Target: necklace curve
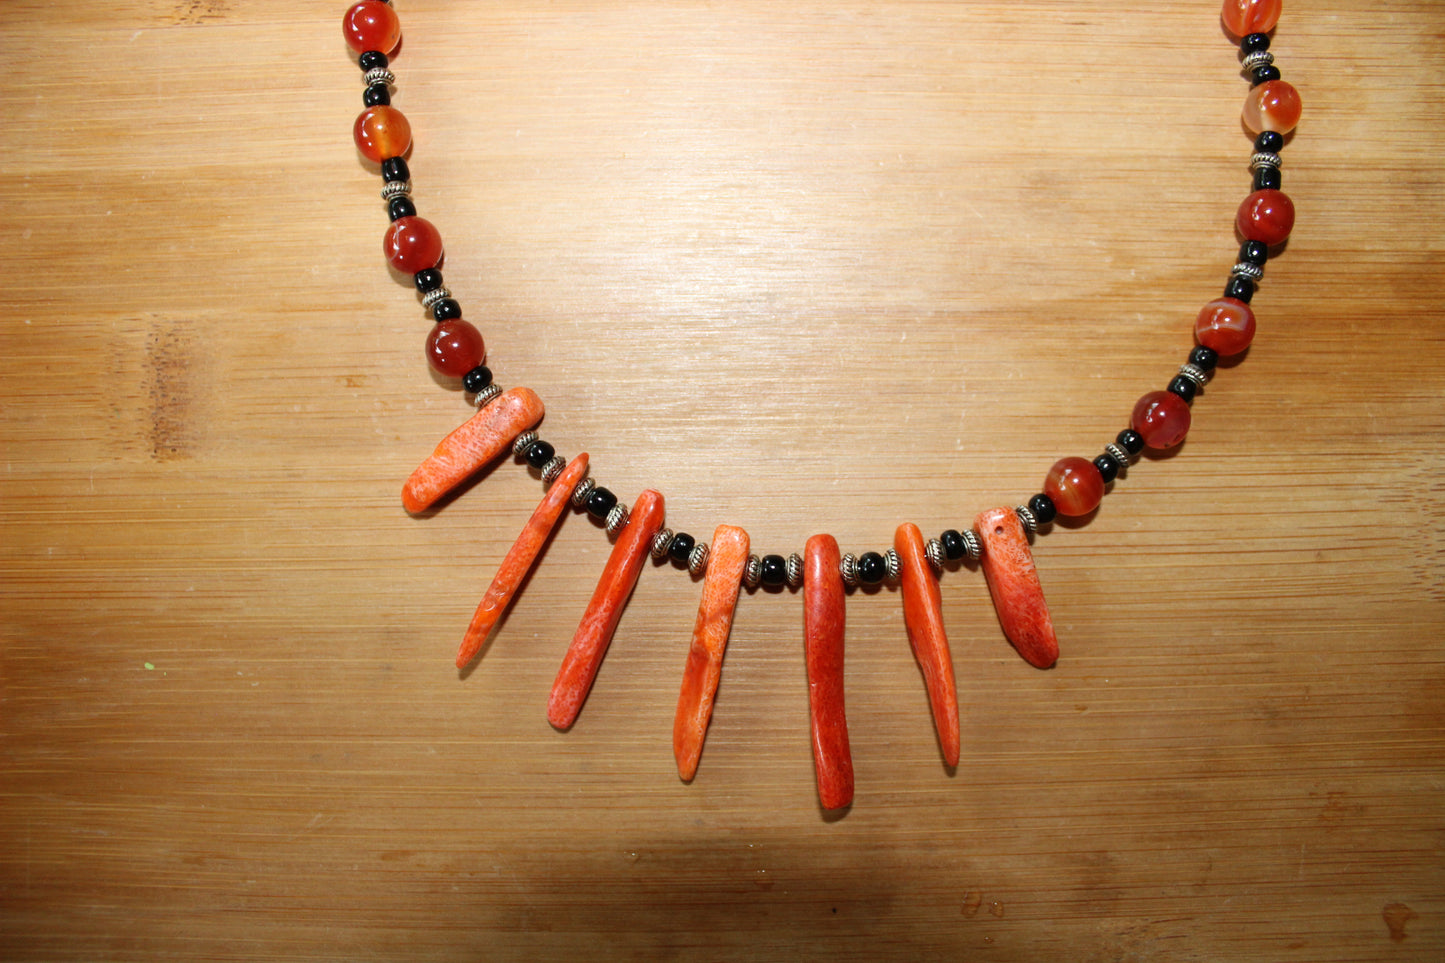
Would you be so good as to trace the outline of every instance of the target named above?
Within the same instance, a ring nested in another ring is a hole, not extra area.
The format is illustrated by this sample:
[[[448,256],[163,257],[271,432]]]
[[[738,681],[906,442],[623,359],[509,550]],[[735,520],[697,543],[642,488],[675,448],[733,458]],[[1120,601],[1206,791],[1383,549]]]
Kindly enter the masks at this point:
[[[1032,555],[1029,536],[1048,531],[1057,516],[1080,518],[1095,511],[1120,473],[1146,449],[1165,450],[1182,442],[1191,425],[1191,402],[1211,377],[1220,358],[1242,354],[1251,344],[1257,326],[1251,303],[1269,257],[1293,230],[1294,205],[1281,190],[1281,149],[1300,118],[1300,95],[1281,76],[1269,48],[1283,0],[1224,0],[1220,22],[1239,45],[1242,73],[1250,84],[1241,119],[1254,136],[1250,188],[1234,220],[1240,247],[1221,296],[1208,301],[1194,319],[1195,346],[1165,388],[1146,392],[1134,406],[1127,425],[1094,458],[1062,457],[1047,472],[1041,490],[1018,505],[984,509],[969,527],[927,538],[912,522],[899,525],[889,548],[844,554],[832,534],[812,535],[802,553],[754,555],[745,529],[720,523],[709,542],[666,528],[665,498],[648,488],[628,506],[590,476],[588,454],[565,458],[536,432],[546,406],[525,386],[503,391],[487,366],[484,339],[442,281],[443,242],[435,226],[417,214],[406,157],[411,149],[411,125],[390,102],[396,80],[389,63],[401,40],[401,23],[389,0],[361,0],[343,14],[343,33],[362,71],[364,108],[352,127],[356,147],[380,172],[388,218],[382,249],[390,265],[411,278],[434,325],[424,344],[429,365],[441,376],[459,381],[478,411],[440,442],[403,485],[402,504],[409,513],[426,512],[483,467],[510,452],[540,476],[546,492],[503,561],[467,628],[455,662],[460,669],[472,662],[522,585],[568,507],[597,519],[614,545],[553,684],[546,715],[556,729],[570,729],[583,707],[632,589],[649,557],[687,571],[702,582],[702,597],[686,660],[674,723],[673,746],[680,778],[689,783],[697,772],[736,605],[743,589],[802,590],[812,743],[819,804],[830,811],[850,807],[855,790],[842,683],[847,589],[885,582],[899,586],[908,641],[921,670],[944,763],[952,770],[960,756],[959,716],[952,658],[944,626],[939,578],[969,561],[983,573],[1004,634],[1023,658],[1040,669],[1054,666],[1060,650]]]

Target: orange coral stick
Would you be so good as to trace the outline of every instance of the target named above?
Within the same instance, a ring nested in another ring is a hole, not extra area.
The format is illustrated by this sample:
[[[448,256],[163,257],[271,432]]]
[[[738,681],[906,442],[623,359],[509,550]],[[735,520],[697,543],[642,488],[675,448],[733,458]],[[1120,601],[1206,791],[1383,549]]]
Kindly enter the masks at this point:
[[[530,388],[518,387],[505,392],[445,437],[430,456],[413,472],[404,485],[402,496],[405,509],[413,513],[423,511],[478,469],[506,450],[520,434],[538,423],[544,415],[544,404]]]
[[[570,728],[581,711],[625,606],[649,553],[653,538],[662,526],[664,518],[664,499],[661,493],[650,489],[639,494],[629,520],[619,535],[583,618],[560,667],[551,692],[547,713],[551,724],[560,729]]]
[[[840,570],[840,554],[837,541],[830,535],[820,534],[807,539],[804,556],[804,602],[805,650],[815,771],[820,804],[825,809],[839,809],[851,804],[854,792],[854,777],[845,712],[843,676],[844,658],[845,592]]]
[[[940,589],[928,563],[922,533],[916,525],[904,522],[895,532],[894,548],[900,558],[900,577],[906,627],[911,647],[924,677],[944,761],[950,768],[958,764],[960,753],[960,733],[954,668],[942,618]]]
[[[1058,660],[1059,647],[1024,529],[1014,510],[1005,506],[984,511],[977,516],[975,524],[983,549],[981,564],[1003,631],[1021,655],[1034,666],[1046,669]]]
[[[684,781],[691,781],[695,775],[710,719],[734,612],[748,558],[749,537],[742,528],[720,524],[714,533],[698,614],[686,662],[674,724],[673,743],[679,774]]]
[[[562,514],[574,490],[588,469],[588,455],[584,452],[573,459],[552,484],[505,558],[476,610],[457,655],[456,664],[459,669],[464,667],[475,657],[498,620],[508,607]]]

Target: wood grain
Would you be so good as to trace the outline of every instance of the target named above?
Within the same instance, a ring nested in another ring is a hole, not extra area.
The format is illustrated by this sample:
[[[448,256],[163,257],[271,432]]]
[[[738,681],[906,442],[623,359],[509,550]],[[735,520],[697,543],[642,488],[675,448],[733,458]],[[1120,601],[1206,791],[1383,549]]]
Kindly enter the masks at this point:
[[[963,763],[944,774],[893,588],[849,596],[846,686],[857,797],[842,819],[818,810],[810,756],[800,594],[756,592],[740,600],[700,776],[678,783],[667,736],[698,585],[667,565],[643,572],[581,725],[562,735],[545,722],[546,691],[609,548],[586,517],[566,519],[481,660],[459,675],[451,657],[490,575],[541,492],[528,470],[505,462],[425,519],[401,511],[397,486],[467,409],[423,364],[426,323],[413,291],[384,267],[378,180],[349,143],[361,88],[337,26],[344,4],[13,1],[5,5],[0,325],[0,955],[8,959],[551,959],[1437,960],[1445,956],[1445,494],[1442,490],[1442,6],[1428,0],[1291,2],[1271,47],[1306,108],[1283,168],[1299,224],[1256,297],[1259,339],[1195,401],[1193,432],[1179,451],[1133,465],[1093,518],[1040,536],[1033,547],[1065,657],[1047,673],[1022,664],[1001,635],[977,571],[948,572],[941,587],[960,691]],[[1139,7],[1086,1],[463,4],[403,2],[396,102],[418,132],[411,163],[417,208],[444,232],[447,282],[483,333],[500,383],[533,387],[548,405],[541,434],[618,493],[663,490],[674,530],[746,527],[758,553],[795,551],[821,530],[853,552],[883,549],[904,520],[931,535],[1036,491],[1057,456],[1097,454],[1143,391],[1164,386],[1188,351],[1193,314],[1220,289],[1234,259],[1233,214],[1249,183],[1236,60],[1211,0]]]

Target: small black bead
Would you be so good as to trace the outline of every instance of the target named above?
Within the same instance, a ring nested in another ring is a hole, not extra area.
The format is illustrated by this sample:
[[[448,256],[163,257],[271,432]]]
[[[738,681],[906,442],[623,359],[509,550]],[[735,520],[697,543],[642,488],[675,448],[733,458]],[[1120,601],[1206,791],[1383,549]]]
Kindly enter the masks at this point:
[[[1256,138],[1254,145],[1255,151],[1276,153],[1284,147],[1284,136],[1277,131],[1263,131]]]
[[[370,107],[390,105],[391,101],[390,92],[385,84],[374,84],[365,88],[363,94],[364,106]]]
[[[760,582],[766,586],[780,586],[786,583],[786,560],[782,555],[770,554],[762,557],[760,564]]]
[[[416,208],[410,197],[406,195],[399,195],[392,198],[388,203],[388,214],[391,220],[395,221],[405,217],[411,217],[416,216]]]
[[[1182,375],[1178,375],[1167,386],[1168,391],[1175,394],[1188,403],[1192,402],[1198,388],[1193,381]]]
[[[1281,79],[1281,73],[1278,68],[1271,64],[1258,67],[1253,70],[1251,76],[1252,85],[1257,85],[1268,82]]]
[[[617,504],[617,496],[607,489],[602,487],[596,487],[588,495],[586,501],[586,509],[587,513],[598,520],[605,521],[608,515]]]
[[[1238,277],[1231,277],[1224,290],[1224,296],[1248,303],[1252,300],[1255,291],[1253,282],[1246,278]]]
[[[678,562],[687,563],[695,547],[695,539],[688,533],[677,533],[673,537],[668,547],[668,556]]]
[[[492,374],[489,368],[483,365],[479,365],[467,373],[462,379],[464,389],[469,392],[475,393],[483,390],[492,383]]]
[[[381,162],[381,172],[385,182],[402,182],[410,179],[409,167],[404,159],[400,157],[391,157]]]
[[[460,304],[455,299],[445,298],[437,301],[432,308],[433,317],[437,321],[456,319],[462,317],[462,310]]]
[[[1145,444],[1143,437],[1137,432],[1131,429],[1125,429],[1116,436],[1116,443],[1131,455],[1137,455],[1143,451]]]
[[[867,552],[858,558],[856,568],[858,579],[865,584],[873,585],[882,581],[886,573],[887,566],[884,557],[876,552]]]
[[[1116,459],[1108,453],[1104,453],[1093,459],[1093,464],[1098,470],[1103,480],[1107,484],[1116,479],[1121,467]]]
[[[1256,265],[1262,265],[1266,263],[1269,252],[1268,245],[1256,240],[1247,240],[1240,247],[1239,260]]]
[[[433,267],[417,272],[414,276],[414,282],[418,292],[425,293],[443,286],[443,277],[440,271]]]
[[[1242,53],[1247,54],[1259,51],[1265,51],[1269,49],[1270,43],[1270,39],[1268,35],[1264,33],[1253,33],[1242,38],[1240,46]]]
[[[547,442],[539,440],[528,447],[525,453],[525,459],[530,466],[539,470],[543,468],[556,454],[554,446]]]
[[[1057,514],[1056,506],[1050,497],[1042,492],[1029,499],[1027,506],[1034,516],[1037,523],[1041,525],[1050,523],[1054,520]]]
[[[941,533],[940,539],[946,559],[955,560],[962,558],[966,553],[965,543],[960,532],[950,529]]]
[[[1211,371],[1215,368],[1218,360],[1218,353],[1213,349],[1201,345],[1195,347],[1188,356],[1188,361],[1206,372]]]
[[[372,50],[363,52],[359,55],[358,62],[361,70],[368,71],[375,69],[386,69],[389,65],[389,58],[381,51]]]
[[[1253,179],[1253,190],[1269,189],[1278,190],[1282,183],[1282,176],[1279,168],[1264,166],[1255,169]]]

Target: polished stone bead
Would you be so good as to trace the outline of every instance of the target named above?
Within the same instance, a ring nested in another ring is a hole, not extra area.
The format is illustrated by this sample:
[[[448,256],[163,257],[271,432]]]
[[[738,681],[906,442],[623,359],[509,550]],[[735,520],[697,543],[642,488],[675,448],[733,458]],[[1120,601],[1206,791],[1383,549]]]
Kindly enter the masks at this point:
[[[1239,260],[1256,265],[1264,265],[1267,261],[1269,253],[1268,246],[1258,241],[1245,241],[1241,246],[1239,253]]]
[[[1143,437],[1136,431],[1132,429],[1123,429],[1116,437],[1116,443],[1131,455],[1138,455],[1143,451],[1145,444]]]
[[[407,182],[410,178],[409,167],[402,156],[394,156],[381,161],[381,174],[386,183]]]
[[[1098,469],[1092,462],[1080,457],[1072,456],[1060,459],[1052,466],[1045,479],[1044,492],[1051,500],[1059,514],[1070,517],[1084,516],[1095,510],[1103,499],[1105,483]]]
[[[479,365],[463,375],[463,390],[474,393],[482,391],[492,383],[493,378],[491,370],[484,365]]]
[[[1190,379],[1180,374],[1172,379],[1167,386],[1166,390],[1178,396],[1187,403],[1192,402],[1197,391],[1197,385]]]
[[[1269,245],[1280,244],[1288,238],[1294,225],[1295,213],[1293,204],[1289,197],[1281,191],[1265,189],[1253,192],[1244,199],[1239,208],[1237,216],[1237,229],[1246,240],[1257,240]]]
[[[1212,371],[1217,365],[1219,354],[1213,349],[1203,345],[1198,345],[1193,349],[1188,357],[1188,362],[1206,372]]]
[[[587,495],[585,508],[588,514],[599,520],[605,520],[618,501],[617,496],[608,489],[603,487],[596,487]]]
[[[378,163],[406,154],[411,145],[411,129],[406,117],[393,106],[381,105],[365,109],[358,115],[353,128],[354,140],[359,151],[371,161]]]
[[[1249,303],[1253,298],[1255,291],[1255,284],[1247,278],[1241,277],[1231,277],[1224,290],[1224,297],[1238,300],[1244,303]]]
[[[348,45],[359,54],[369,51],[375,51],[389,55],[400,42],[401,32],[399,18],[391,6],[378,0],[363,0],[347,10],[343,18],[343,34]]]
[[[383,250],[388,262],[396,269],[408,274],[414,274],[427,268],[434,268],[440,263],[444,255],[444,248],[440,233],[432,223],[424,218],[412,216],[394,220],[384,235]]]
[[[374,84],[365,88],[363,92],[363,102],[365,107],[388,106],[391,102],[390,92],[385,84]]]
[[[1284,139],[1282,134],[1271,130],[1265,130],[1256,137],[1254,144],[1254,151],[1261,152],[1278,153],[1284,146]]]
[[[416,273],[414,277],[415,286],[419,292],[426,293],[442,286],[443,282],[443,277],[441,272],[435,268],[428,268]]]
[[[1188,404],[1171,392],[1161,390],[1147,393],[1139,399],[1133,410],[1131,422],[1134,430],[1142,437],[1146,446],[1158,450],[1172,448],[1184,440],[1191,423],[1191,414]]]
[[[1276,25],[1281,14],[1282,4],[1281,0],[1224,0],[1221,13],[1221,20],[1228,31],[1236,37],[1244,38],[1250,35],[1267,33]]]
[[[940,540],[946,558],[950,560],[959,560],[966,554],[966,545],[960,532],[952,528],[941,533]]]
[[[530,467],[540,470],[556,455],[554,446],[545,441],[539,440],[528,447],[525,453],[525,459]]]
[[[760,561],[760,581],[762,585],[773,587],[784,585],[786,581],[786,560],[782,555],[770,554],[762,557]]]
[[[1252,189],[1257,190],[1279,190],[1282,185],[1282,173],[1279,168],[1269,167],[1261,167],[1254,171],[1252,179]]]
[[[432,314],[435,321],[444,321],[462,317],[462,310],[460,304],[455,299],[447,298],[438,299],[433,305]]]
[[[1027,506],[1034,516],[1037,524],[1042,525],[1052,523],[1059,513],[1057,506],[1047,494],[1037,493],[1029,499]]]
[[[1256,330],[1256,320],[1251,308],[1246,304],[1233,298],[1221,298],[1208,302],[1200,311],[1195,322],[1195,336],[1199,344],[1225,357],[1241,353],[1250,346]]]
[[[1093,461],[1093,465],[1099,472],[1102,479],[1106,485],[1116,479],[1122,467],[1117,459],[1106,452],[1099,455]]]
[[[485,357],[485,347],[483,337],[479,330],[468,322],[460,319],[453,319],[436,324],[426,339],[425,351],[428,364],[440,374],[453,378],[461,378],[481,364]]]
[[[1270,79],[1253,87],[1247,94],[1242,113],[1243,122],[1251,132],[1257,134],[1266,130],[1287,134],[1298,125],[1302,110],[1301,100],[1296,89],[1288,82],[1278,79]]]
[[[389,219],[394,222],[404,217],[416,217],[417,211],[414,202],[408,195],[398,195],[388,201],[387,210]]]
[[[882,581],[886,574],[887,568],[886,563],[882,555],[876,552],[867,552],[858,557],[857,570],[858,578],[862,583],[870,585],[877,584]]]

